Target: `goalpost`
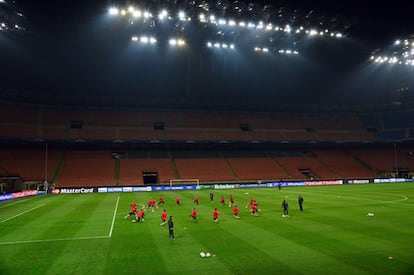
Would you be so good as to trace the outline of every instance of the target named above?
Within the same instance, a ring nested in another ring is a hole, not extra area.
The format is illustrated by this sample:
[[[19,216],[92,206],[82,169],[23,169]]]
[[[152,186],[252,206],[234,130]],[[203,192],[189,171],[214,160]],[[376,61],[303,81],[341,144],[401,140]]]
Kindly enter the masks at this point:
[[[195,185],[199,186],[200,181],[198,180],[200,179],[171,179],[170,182],[170,187],[174,186],[175,185]]]

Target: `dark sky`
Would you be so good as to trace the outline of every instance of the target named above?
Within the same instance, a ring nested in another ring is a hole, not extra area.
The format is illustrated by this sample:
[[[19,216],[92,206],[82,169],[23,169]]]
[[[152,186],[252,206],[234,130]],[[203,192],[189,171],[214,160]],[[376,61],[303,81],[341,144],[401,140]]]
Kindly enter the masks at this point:
[[[394,40],[414,32],[414,23],[408,3],[398,0],[392,2],[366,1],[282,1],[270,2],[260,1],[260,5],[272,4],[275,8],[286,7],[292,10],[298,9],[322,15],[341,15],[352,24],[347,40],[342,44],[314,44],[309,47],[309,53],[299,61],[277,60],[259,60],[255,57],[243,56],[231,61],[228,57],[210,55],[203,52],[189,54],[145,53],[145,57],[139,57],[135,49],[131,49],[130,36],[120,28],[115,28],[105,17],[106,9],[113,3],[126,3],[93,0],[73,1],[20,0],[15,2],[27,19],[28,33],[25,37],[7,37],[7,43],[3,41],[1,57],[2,61],[2,83],[0,89],[29,90],[36,93],[111,96],[115,95],[164,99],[169,98],[185,100],[219,100],[266,101],[270,100],[287,103],[340,104],[348,101],[355,103],[356,94],[364,102],[386,100],[389,94],[409,77],[394,74],[380,75],[388,72],[365,70],[365,62],[372,50],[386,46]]]

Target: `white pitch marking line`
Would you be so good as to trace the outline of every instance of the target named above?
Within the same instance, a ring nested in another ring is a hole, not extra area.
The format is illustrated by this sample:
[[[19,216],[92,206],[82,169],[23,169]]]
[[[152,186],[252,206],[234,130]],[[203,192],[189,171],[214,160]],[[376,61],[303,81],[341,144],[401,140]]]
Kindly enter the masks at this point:
[[[17,217],[22,215],[28,212],[32,211],[45,205],[46,204],[42,204],[42,205],[37,206],[33,208],[29,209],[18,214],[8,218],[2,221],[0,221],[0,223],[2,223],[10,220]]]
[[[3,208],[13,205],[26,201],[31,199],[23,199],[25,200],[20,200],[13,203],[8,204],[0,207],[0,209]]]
[[[94,237],[82,237],[64,238],[53,239],[35,240],[18,241],[4,242],[0,242],[0,245],[20,244],[36,243],[45,242],[47,242],[64,241],[83,240],[100,239],[111,238],[108,236],[96,236]]]
[[[119,197],[120,199],[119,195],[116,202],[116,205],[114,211],[112,222],[109,234],[108,238],[109,237],[113,236],[112,235],[113,230],[115,221],[115,219],[118,207],[119,201]]]

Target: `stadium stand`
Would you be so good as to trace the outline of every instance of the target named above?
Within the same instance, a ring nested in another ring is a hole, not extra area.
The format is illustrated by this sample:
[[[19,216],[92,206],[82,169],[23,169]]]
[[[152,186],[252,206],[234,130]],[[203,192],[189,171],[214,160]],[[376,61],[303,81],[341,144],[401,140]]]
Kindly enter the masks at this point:
[[[375,177],[375,173],[360,163],[355,159],[341,151],[337,150],[313,150],[313,152],[317,157],[318,160],[326,167],[342,178],[370,178]]]
[[[172,179],[176,179],[171,163],[171,161],[167,158],[151,159],[145,158],[140,159],[124,159],[120,160],[119,185],[144,185],[143,174],[145,172],[156,172],[158,175],[159,182],[168,183]]]
[[[180,179],[198,179],[201,181],[218,181],[235,180],[237,179],[231,168],[223,157],[221,157],[220,153],[216,151],[201,151],[193,150],[191,151],[176,151],[172,152],[177,170],[179,175]]]
[[[40,137],[39,132],[39,128],[35,126],[23,125],[16,126],[12,125],[0,125],[0,133],[1,137],[14,138],[21,138],[36,139]]]
[[[169,140],[193,141],[198,140],[198,141],[207,139],[205,131],[202,129],[191,129],[176,128],[172,129],[168,129],[164,131],[164,139]]]
[[[391,145],[389,145],[388,148],[373,148],[353,149],[349,150],[350,154],[361,161],[369,167],[373,169],[377,174],[383,175],[387,174],[392,173],[396,161],[394,147]]]
[[[6,172],[6,176],[18,176],[24,180],[29,181],[35,180],[40,181],[45,180],[46,160],[46,150],[34,149],[0,149],[0,167]],[[47,175],[48,179],[51,179],[56,168],[58,160],[60,156],[60,151],[53,150],[49,150],[47,154]]]
[[[304,156],[305,157],[282,157],[276,159],[279,164],[284,167],[291,179],[334,179],[338,177],[338,175],[319,162],[316,158],[312,157],[308,157]]]
[[[108,151],[103,151],[71,150],[65,152],[64,165],[59,179],[57,179],[56,186],[97,186],[102,185],[107,186],[114,185],[115,164],[113,159],[111,159],[111,153]]]
[[[253,158],[249,157],[244,157],[242,158],[227,158],[227,160],[231,166],[234,172],[240,180],[255,180],[268,179],[274,180],[281,179],[289,177],[288,176],[274,160],[269,157],[265,157],[261,158],[257,157]]]
[[[409,172],[414,170],[413,158],[407,152],[413,148],[398,148],[397,160],[392,144],[408,141],[414,137],[414,131],[411,120],[407,117],[413,112],[361,114],[355,115],[346,113],[324,114],[218,111],[173,110],[166,111],[148,110],[132,110],[42,106],[0,103],[0,138],[9,142],[49,142],[61,144],[72,143],[78,145],[65,151],[64,158],[51,155],[50,161],[54,163],[48,169],[48,177],[56,179],[57,186],[126,185],[144,184],[143,172],[157,172],[159,182],[168,182],[172,179],[196,178],[202,181],[219,181],[277,179],[302,179],[369,178],[381,175],[389,175],[395,172],[395,166]],[[42,150],[33,149],[27,153],[18,148],[2,151],[7,157],[0,163],[1,173],[19,175],[25,180],[44,179],[43,160],[34,158],[44,154]],[[117,160],[111,159],[110,149],[102,149],[103,142],[107,148],[115,147],[127,151],[126,158]],[[295,153],[290,149],[308,147],[309,154]],[[80,141],[88,141],[89,147],[79,150]],[[127,146],[135,146],[146,153],[130,150]],[[14,157],[17,153],[23,156],[19,163]],[[261,152],[255,151],[256,145],[263,147]],[[375,148],[361,144],[372,145],[382,141]],[[330,149],[323,149],[325,145],[335,146]],[[28,168],[33,161],[39,165]],[[158,151],[153,151],[158,145],[163,144]],[[191,150],[185,153],[176,148]],[[237,150],[243,145],[243,151]],[[353,149],[353,144],[360,144]],[[274,147],[281,148],[275,152]],[[205,153],[210,150],[215,153]]]

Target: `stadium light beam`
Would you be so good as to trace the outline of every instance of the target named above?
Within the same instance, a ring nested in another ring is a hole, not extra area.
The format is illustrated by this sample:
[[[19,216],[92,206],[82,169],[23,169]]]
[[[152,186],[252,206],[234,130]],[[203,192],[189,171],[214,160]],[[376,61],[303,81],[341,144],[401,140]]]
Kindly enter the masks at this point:
[[[108,11],[110,15],[118,15],[119,13],[119,9],[114,7],[110,7]]]

